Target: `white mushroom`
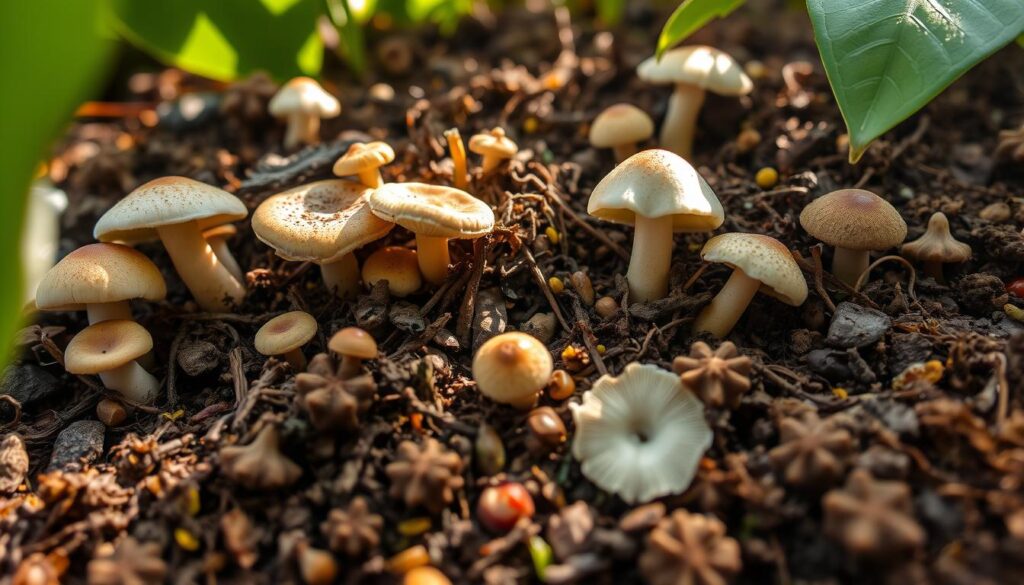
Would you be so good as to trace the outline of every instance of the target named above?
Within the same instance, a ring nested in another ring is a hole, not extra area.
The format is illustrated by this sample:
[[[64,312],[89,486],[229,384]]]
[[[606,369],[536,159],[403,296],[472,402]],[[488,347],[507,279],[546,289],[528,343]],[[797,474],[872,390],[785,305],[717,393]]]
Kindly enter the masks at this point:
[[[287,129],[284,143],[285,149],[292,149],[302,144],[316,144],[319,140],[320,123],[322,118],[334,118],[341,113],[341,104],[318,83],[309,77],[297,77],[287,82],[271,100],[268,107],[270,114],[275,117],[287,119]]]

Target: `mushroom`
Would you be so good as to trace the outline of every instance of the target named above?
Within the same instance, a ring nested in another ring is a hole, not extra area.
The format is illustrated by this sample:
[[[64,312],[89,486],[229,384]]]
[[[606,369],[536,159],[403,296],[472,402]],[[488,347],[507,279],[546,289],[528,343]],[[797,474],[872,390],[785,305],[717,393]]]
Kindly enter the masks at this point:
[[[587,209],[590,215],[613,222],[635,226],[633,246],[627,276],[631,300],[643,302],[664,298],[667,293],[674,232],[707,232],[719,227],[724,222],[724,212],[714,192],[692,166],[680,157],[666,150],[653,149],[643,151],[626,159],[601,180],[591,194]]]
[[[98,420],[108,427],[114,427],[122,423],[128,416],[128,410],[117,400],[107,398],[103,398],[96,404],[96,414]]]
[[[800,306],[808,295],[807,285],[803,275],[788,249],[776,239],[758,234],[728,233],[716,236],[707,242],[700,253],[704,261],[725,264],[733,269],[732,275],[708,306],[701,311],[694,324],[694,331],[707,332],[721,339],[731,331],[757,292],[762,292],[790,305]]]
[[[336,161],[333,167],[333,173],[340,177],[357,175],[362,184],[371,188],[376,188],[383,184],[383,180],[379,168],[395,160],[395,152],[386,142],[376,141],[375,142],[365,143],[356,142],[351,145],[343,156]]]
[[[394,227],[393,223],[381,220],[371,212],[367,204],[370,189],[360,184],[345,180],[333,179],[303,185],[269,197],[254,212],[252,220],[253,231],[260,240],[275,249],[278,256],[293,261],[309,261],[319,264],[325,285],[343,299],[358,293],[359,269],[353,251],[366,244],[383,237]]]
[[[19,243],[19,251],[22,270],[22,301],[30,302],[46,272],[56,264],[60,245],[61,217],[68,204],[66,192],[53,186],[47,178],[34,181],[25,203],[25,215]]]
[[[267,490],[274,490],[292,485],[302,474],[302,469],[281,452],[279,446],[279,435],[276,427],[270,424],[261,429],[255,439],[248,446],[235,445],[227,446],[220,449],[220,460],[225,474],[237,483],[249,488]]]
[[[83,375],[98,374],[105,387],[119,393],[130,401],[142,404],[152,404],[159,391],[159,381],[135,361],[149,352],[153,345],[152,337],[145,328],[131,320],[113,319],[91,325],[74,336],[65,350],[65,368],[70,374]]]
[[[86,245],[71,252],[49,270],[42,279],[36,292],[36,308],[46,311],[69,311],[86,310],[90,324],[112,319],[132,320],[130,300],[138,298],[154,301],[163,300],[166,295],[166,285],[158,268],[143,254],[129,247],[116,244],[101,243]]]
[[[638,76],[645,81],[658,84],[674,84],[675,88],[669,102],[666,116],[662,124],[660,135],[660,146],[686,158],[691,157],[694,134],[699,113],[704,101],[706,90],[720,95],[737,96],[749,94],[753,88],[753,84],[740,65],[729,55],[710,46],[687,46],[668,51],[659,59],[655,55],[642,62],[637,69]]]
[[[497,335],[481,345],[474,357],[472,365],[472,373],[479,391],[492,400],[511,405],[520,409],[528,409],[535,403],[538,394],[547,386],[552,374],[553,361],[546,347],[533,336],[520,332],[510,332]]]
[[[518,145],[507,137],[503,128],[497,127],[488,132],[474,135],[470,138],[468,146],[470,151],[482,155],[482,170],[485,175],[498,167],[505,160],[511,159],[518,151]]]
[[[907,233],[907,225],[894,207],[880,197],[868,191],[857,189],[844,189],[829,193],[813,201],[804,208],[800,215],[800,223],[809,234],[819,240],[835,247],[832,269],[834,275],[848,285],[854,286],[861,274],[867,270],[869,263],[869,252],[891,248],[903,242]]]
[[[600,113],[592,122],[589,132],[589,143],[596,148],[612,148],[618,163],[638,152],[637,144],[647,140],[653,135],[654,127],[652,120],[645,112],[631,104],[621,103],[610,106]]]
[[[362,268],[362,279],[365,284],[372,289],[375,284],[382,280],[387,281],[390,295],[401,298],[405,297],[419,290],[422,285],[422,276],[419,268],[416,251],[397,246],[388,246],[379,249],[366,258]]]
[[[313,316],[303,311],[291,311],[275,317],[270,320],[261,327],[256,334],[254,344],[257,351],[263,355],[270,356],[283,356],[296,372],[300,372],[305,369],[306,361],[301,349],[316,334],[318,327],[317,323]]]
[[[245,276],[243,271],[227,245],[227,240],[233,237],[237,234],[237,228],[232,224],[225,224],[203,231],[203,237],[210,246],[217,258],[234,277],[241,283],[245,283]]]
[[[704,418],[704,407],[696,396],[682,388],[679,377],[655,366],[630,363],[619,377],[605,375],[598,379],[590,390],[583,394],[582,404],[570,404],[576,428],[572,450],[574,457],[580,461],[582,473],[602,489],[617,494],[628,504],[649,501],[660,496],[682,493],[691,483],[703,454],[712,444],[712,432]]]
[[[494,225],[494,214],[488,205],[461,190],[450,187],[411,182],[387,184],[369,194],[369,206],[375,215],[387,221],[396,223],[412,231],[416,236],[418,260],[421,272],[429,283],[436,285],[442,284],[446,279],[450,259],[448,245],[448,240],[453,238],[472,239],[480,237],[490,232]]]
[[[939,282],[944,282],[943,269],[943,263],[957,263],[966,261],[972,256],[972,250],[970,245],[959,241],[952,235],[947,217],[941,212],[935,212],[929,220],[926,232],[919,238],[911,242],[905,243],[901,248],[901,254],[910,259],[923,262],[925,273],[932,277]]]
[[[202,308],[208,311],[221,311],[242,300],[245,294],[244,286],[217,257],[210,245],[203,238],[202,232],[215,226],[246,218],[248,211],[244,204],[236,197],[218,188],[188,178],[171,176],[157,179],[140,186],[116,204],[101,217],[94,228],[94,237],[103,242],[121,241],[129,244],[159,238],[166,249],[177,272]]]
[[[376,342],[370,334],[358,327],[346,327],[334,334],[328,343],[328,348],[341,356],[341,363],[338,369],[338,377],[346,381],[356,376],[361,372],[363,360],[376,358],[378,354]]]
[[[268,108],[271,116],[287,119],[287,127],[284,145],[286,149],[293,149],[302,144],[314,144],[318,142],[321,118],[334,118],[340,114],[341,106],[337,99],[327,92],[314,80],[308,77],[296,77],[287,82],[270,101]]]

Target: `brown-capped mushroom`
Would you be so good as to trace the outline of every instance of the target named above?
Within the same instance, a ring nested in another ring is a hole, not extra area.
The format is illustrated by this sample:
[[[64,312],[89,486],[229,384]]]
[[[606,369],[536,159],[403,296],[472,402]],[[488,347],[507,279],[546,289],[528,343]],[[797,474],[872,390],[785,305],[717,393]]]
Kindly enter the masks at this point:
[[[160,382],[135,361],[149,352],[154,344],[147,330],[133,321],[116,319],[104,321],[91,325],[74,336],[65,350],[65,368],[69,373],[83,375],[98,375],[106,388],[116,391],[129,400],[146,405],[154,402],[159,390]]]
[[[509,332],[495,336],[481,345],[474,357],[472,367],[473,377],[480,392],[494,401],[509,404],[517,408],[524,409],[530,408],[550,380],[553,368],[553,361],[546,347],[533,336],[520,332]]]
[[[947,217],[941,212],[935,212],[929,220],[926,232],[919,239],[903,244],[901,254],[906,257],[923,263],[925,273],[939,282],[944,282],[943,265],[947,263],[955,263],[964,262],[972,256],[972,250],[970,245],[959,241],[952,235]]]
[[[300,372],[305,369],[306,360],[302,352],[302,347],[311,340],[316,333],[318,328],[317,322],[313,316],[303,311],[291,311],[273,318],[263,325],[256,334],[254,344],[257,351],[263,355],[270,356],[283,356],[296,372]]]
[[[469,141],[469,150],[482,156],[482,170],[484,174],[490,173],[504,161],[512,158],[518,151],[518,147],[515,142],[508,138],[503,128],[497,127],[487,132],[472,136]]]
[[[387,281],[390,294],[395,297],[402,298],[414,293],[422,287],[422,276],[420,272],[416,251],[407,248],[396,246],[388,246],[379,249],[365,259],[362,269],[362,280],[371,290],[376,283],[383,280]]]
[[[318,83],[309,77],[296,77],[287,82],[269,102],[269,112],[273,117],[287,119],[287,127],[284,145],[286,149],[293,149],[302,144],[316,144],[319,140],[320,123],[322,118],[334,118],[341,113],[341,104]]]
[[[591,145],[596,148],[611,148],[615,155],[616,161],[620,162],[638,152],[637,144],[647,140],[653,135],[654,129],[653,121],[644,111],[631,104],[621,103],[610,106],[599,114],[591,124],[588,137]]]
[[[237,234],[237,228],[232,224],[224,224],[204,231],[203,236],[213,251],[217,258],[234,277],[241,283],[245,283],[245,275],[239,264],[227,245],[227,241]]]
[[[338,371],[338,376],[343,380],[347,380],[360,374],[363,360],[374,359],[378,356],[377,344],[370,334],[358,327],[346,327],[334,334],[327,344],[329,349],[341,356],[341,362]]]
[[[355,143],[351,145],[343,156],[336,161],[333,167],[333,172],[336,176],[343,177],[356,175],[362,184],[371,188],[376,188],[384,183],[379,168],[395,160],[395,152],[386,142],[376,141],[368,143]]]

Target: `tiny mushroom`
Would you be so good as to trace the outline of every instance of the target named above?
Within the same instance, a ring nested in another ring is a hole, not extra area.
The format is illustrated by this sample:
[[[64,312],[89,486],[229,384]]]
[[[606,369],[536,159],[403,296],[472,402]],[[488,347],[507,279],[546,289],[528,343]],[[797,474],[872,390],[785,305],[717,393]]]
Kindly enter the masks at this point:
[[[202,308],[213,312],[222,311],[241,301],[245,294],[244,284],[237,279],[218,258],[203,236],[203,231],[218,225],[243,219],[249,214],[245,204],[235,196],[220,189],[188,178],[171,176],[153,180],[139,187],[116,204],[101,217],[94,228],[94,236],[100,241],[134,243],[155,239],[161,240],[177,272]]]
[[[363,360],[374,359],[378,356],[377,344],[370,334],[358,327],[346,327],[334,334],[327,344],[329,349],[342,357],[338,372],[338,376],[343,380],[348,380],[358,375],[361,371]]]
[[[283,356],[296,372],[300,372],[305,369],[306,361],[301,348],[314,337],[318,328],[317,322],[313,316],[303,311],[291,311],[275,317],[270,320],[261,327],[256,334],[254,344],[257,351],[263,355],[272,356]]]
[[[387,281],[389,291],[392,296],[402,298],[414,293],[422,287],[422,276],[419,268],[416,251],[407,248],[396,246],[387,246],[379,249],[366,258],[362,268],[362,280],[371,290],[378,281]]]
[[[159,381],[135,361],[149,352],[153,345],[152,338],[146,329],[133,321],[117,319],[104,321],[91,325],[74,336],[65,350],[65,369],[70,373],[80,375],[98,375],[106,388],[116,391],[129,400],[141,404],[151,404],[159,392]]]
[[[269,102],[269,111],[272,116],[287,119],[287,129],[284,144],[285,148],[292,149],[302,144],[316,144],[319,140],[320,122],[322,118],[334,118],[341,113],[341,104],[318,83],[309,77],[296,77],[287,82]]]
[[[923,262],[925,273],[940,282],[944,282],[943,269],[943,264],[964,262],[972,256],[972,250],[970,245],[959,241],[952,235],[947,217],[941,212],[935,212],[929,220],[926,232],[919,239],[903,244],[901,251],[902,255],[910,259]]]
[[[343,177],[357,175],[361,183],[367,187],[376,188],[384,183],[379,168],[395,160],[395,152],[386,142],[377,141],[368,143],[353,143],[342,157],[337,160],[333,167],[333,172],[336,176]]]
[[[495,215],[489,206],[466,192],[450,187],[411,182],[387,184],[369,194],[369,205],[375,215],[387,221],[397,223],[416,234],[418,260],[421,272],[428,282],[434,285],[442,284],[446,280],[450,258],[448,246],[448,239],[474,239],[489,233],[494,227]]]
[[[47,272],[36,290],[36,306],[39,310],[54,311],[86,310],[90,324],[112,319],[132,320],[130,300],[138,298],[154,301],[163,300],[166,295],[166,285],[158,267],[143,254],[126,246],[115,244],[100,243],[86,245],[71,252]]]
[[[616,161],[620,162],[636,153],[638,143],[648,140],[653,135],[654,127],[652,120],[644,111],[631,104],[621,103],[610,106],[599,114],[592,122],[589,132],[589,143],[596,148],[611,148],[615,155]]]
[[[482,156],[482,171],[486,174],[497,168],[505,160],[511,159],[518,151],[518,147],[515,142],[508,138],[503,128],[497,127],[487,132],[472,136],[469,141],[469,150]]]
[[[243,271],[227,245],[227,241],[237,234],[237,228],[232,224],[224,224],[204,231],[203,237],[210,246],[217,258],[239,282],[245,282],[245,275]]]
[[[724,222],[724,213],[719,201],[709,186],[693,167],[682,158],[666,150],[654,149],[643,151],[626,159],[600,181],[591,194],[587,213],[605,220],[635,226],[634,242],[627,276],[631,301],[646,302],[662,298],[667,295],[674,232],[708,232],[718,227]]]
[[[358,292],[359,268],[353,251],[384,236],[394,227],[393,223],[380,219],[371,212],[366,201],[370,189],[360,184],[345,180],[335,179],[315,182],[297,187],[269,197],[253,213],[252,226],[257,238],[273,248],[280,257],[294,261],[310,261],[320,265],[323,279],[328,289],[334,291],[342,298],[353,296]]]
[[[509,332],[495,336],[482,344],[473,358],[472,373],[480,392],[494,401],[509,404],[520,409],[529,409],[535,402],[538,395],[547,385],[552,375],[553,361],[546,347],[533,336],[520,332]]]
[[[813,201],[804,208],[800,215],[800,223],[810,235],[827,244],[835,247],[832,269],[834,276],[852,287],[869,266],[869,252],[891,248],[903,242],[907,233],[907,225],[893,206],[877,195],[868,191],[857,189],[844,189],[829,193]]]
[[[760,291],[793,306],[801,306],[808,294],[806,280],[788,249],[776,239],[758,234],[727,233],[716,236],[707,242],[701,252],[702,257],[706,262],[723,263],[733,269],[732,275],[710,304],[701,311],[694,324],[694,331],[707,332],[720,339],[730,332],[756,294]]]
[[[691,155],[697,119],[707,91],[726,96],[741,96],[752,92],[753,84],[742,68],[730,55],[709,46],[687,46],[667,51],[660,59],[655,55],[642,62],[637,69],[638,76],[646,82],[675,85],[660,132],[660,146],[687,158]]]

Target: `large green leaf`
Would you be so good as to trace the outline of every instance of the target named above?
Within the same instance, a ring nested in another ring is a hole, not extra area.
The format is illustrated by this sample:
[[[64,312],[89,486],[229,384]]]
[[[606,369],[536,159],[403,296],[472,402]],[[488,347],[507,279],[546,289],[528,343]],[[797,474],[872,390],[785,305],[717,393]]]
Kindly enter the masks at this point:
[[[714,18],[723,18],[744,4],[746,0],[685,0],[677,8],[670,17],[663,28],[659,37],[657,47],[657,54],[659,58],[665,51],[684,40]]]
[[[850,160],[855,163],[873,140],[918,110],[956,79],[980,61],[1024,32],[1024,0],[1015,0],[808,0],[808,7],[824,66],[850,135]]]

